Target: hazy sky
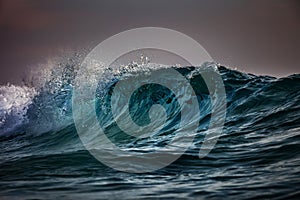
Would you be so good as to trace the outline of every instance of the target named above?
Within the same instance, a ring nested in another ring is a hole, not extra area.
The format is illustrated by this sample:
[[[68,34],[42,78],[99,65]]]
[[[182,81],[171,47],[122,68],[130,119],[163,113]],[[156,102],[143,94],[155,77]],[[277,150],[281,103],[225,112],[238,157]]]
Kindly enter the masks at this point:
[[[258,74],[266,74],[278,76],[282,76],[294,73],[300,73],[300,1],[296,0],[194,0],[124,0],[120,1],[110,0],[13,0],[0,0],[0,62],[1,69],[0,80],[1,84],[8,82],[19,83],[28,69],[37,67],[48,59],[69,50],[76,51],[83,49],[90,49],[106,38],[122,31],[133,28],[151,26],[170,28],[186,34],[198,41],[211,55],[217,62],[230,67],[236,67],[241,70]]]

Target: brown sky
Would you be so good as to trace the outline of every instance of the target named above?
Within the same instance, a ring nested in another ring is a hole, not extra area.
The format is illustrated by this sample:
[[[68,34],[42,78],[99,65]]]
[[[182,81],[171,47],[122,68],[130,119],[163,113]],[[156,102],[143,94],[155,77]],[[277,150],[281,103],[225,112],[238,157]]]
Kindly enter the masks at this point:
[[[64,51],[81,51],[81,49],[90,49],[106,38],[124,30],[138,27],[153,26],[169,28],[182,32],[192,37],[205,47],[214,59],[219,63],[245,71],[258,74],[266,74],[278,76],[283,76],[294,73],[300,73],[300,1],[296,0],[189,0],[126,0],[120,1],[110,0],[0,0],[0,85],[8,82],[19,83],[28,70],[40,66],[38,64],[59,55]]]

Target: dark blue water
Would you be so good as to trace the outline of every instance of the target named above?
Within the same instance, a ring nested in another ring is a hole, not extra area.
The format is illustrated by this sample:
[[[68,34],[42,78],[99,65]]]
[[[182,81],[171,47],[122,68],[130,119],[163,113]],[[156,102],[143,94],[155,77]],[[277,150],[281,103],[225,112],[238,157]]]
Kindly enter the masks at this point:
[[[198,154],[210,121],[211,113],[211,101],[208,91],[197,67],[187,67],[175,69],[189,80],[197,96],[201,112],[197,134],[191,147],[175,162],[164,168],[153,172],[138,174],[117,171],[99,162],[86,150],[78,136],[72,117],[72,81],[76,75],[74,66],[67,64],[59,75],[55,74],[39,89],[27,86],[6,85],[0,87],[0,146],[1,150],[0,171],[0,199],[159,199],[225,199],[296,199],[300,194],[300,75],[298,74],[278,79],[273,77],[248,74],[218,66],[218,70],[222,77],[226,89],[227,111],[223,132],[216,145],[206,157],[199,159]],[[118,145],[128,148],[145,145],[147,151],[163,146],[173,135],[181,119],[177,111],[181,109],[174,95],[166,88],[153,84],[146,85],[135,92],[130,102],[131,118],[141,126],[149,123],[148,113],[152,104],[160,104],[165,108],[168,115],[168,123],[161,132],[150,140],[133,138],[121,131],[113,120],[110,108],[110,96],[117,79],[108,83],[105,91],[98,91],[99,97],[95,96],[97,116],[101,125],[110,124],[104,129],[107,136]],[[135,76],[142,72],[136,70]]]

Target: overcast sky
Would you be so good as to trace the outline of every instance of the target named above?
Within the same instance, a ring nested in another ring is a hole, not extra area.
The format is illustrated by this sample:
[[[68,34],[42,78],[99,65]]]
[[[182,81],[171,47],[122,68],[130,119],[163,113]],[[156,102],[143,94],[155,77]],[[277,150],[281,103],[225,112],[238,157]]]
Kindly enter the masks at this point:
[[[296,0],[189,0],[124,0],[120,1],[110,0],[21,0],[0,0],[0,65],[1,69],[0,80],[1,85],[8,82],[19,83],[30,68],[41,67],[39,64],[68,50],[79,51],[92,48],[105,39],[119,32],[133,28],[150,26],[170,28],[186,34],[198,41],[210,54],[215,60],[223,65],[258,74],[267,74],[277,76],[283,76],[295,73],[300,73],[300,1]]]

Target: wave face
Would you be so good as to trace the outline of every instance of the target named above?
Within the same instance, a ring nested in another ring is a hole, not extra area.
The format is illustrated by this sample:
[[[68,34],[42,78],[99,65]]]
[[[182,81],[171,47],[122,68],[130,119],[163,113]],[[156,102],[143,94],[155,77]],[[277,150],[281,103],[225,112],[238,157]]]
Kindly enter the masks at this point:
[[[33,87],[8,85],[0,87],[0,143],[1,149],[0,172],[0,196],[10,199],[15,197],[48,199],[59,198],[82,199],[147,198],[215,198],[250,199],[259,198],[292,199],[299,195],[300,175],[300,74],[278,79],[273,77],[247,74],[210,63],[207,63],[200,67],[177,67],[176,70],[188,79],[196,94],[201,112],[196,136],[191,147],[176,161],[167,167],[150,173],[142,174],[130,174],[116,171],[98,162],[83,146],[77,134],[72,115],[72,101],[73,81],[76,74],[76,66],[70,64],[60,67],[59,73],[52,73],[51,77],[38,89]],[[159,104],[165,108],[168,119],[161,131],[149,138],[136,139],[125,134],[117,125],[111,112],[111,94],[118,80],[125,79],[135,76],[141,76],[146,72],[163,70],[165,66],[148,69],[132,64],[131,70],[117,71],[107,71],[107,76],[100,80],[95,101],[97,117],[106,134],[111,141],[124,148],[142,148],[144,152],[151,152],[165,145],[173,138],[181,118],[179,105],[174,95],[167,88],[151,83],[138,89],[132,96],[129,106],[132,120],[142,127],[150,122],[149,113],[152,105]],[[199,159],[198,154],[204,137],[207,133],[211,115],[211,101],[208,90],[201,75],[208,68],[213,68],[221,74],[225,86],[227,99],[227,114],[222,134],[213,150],[205,158]]]

